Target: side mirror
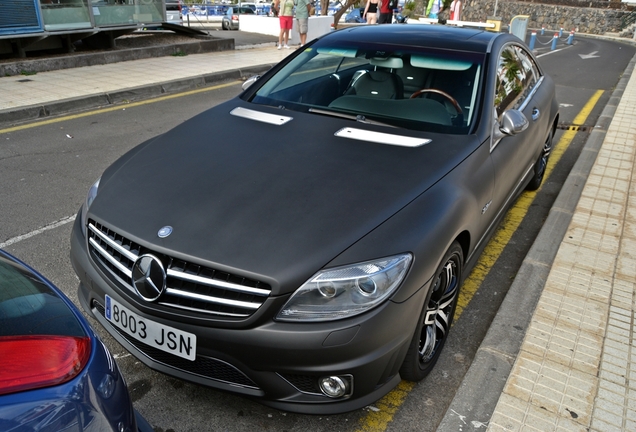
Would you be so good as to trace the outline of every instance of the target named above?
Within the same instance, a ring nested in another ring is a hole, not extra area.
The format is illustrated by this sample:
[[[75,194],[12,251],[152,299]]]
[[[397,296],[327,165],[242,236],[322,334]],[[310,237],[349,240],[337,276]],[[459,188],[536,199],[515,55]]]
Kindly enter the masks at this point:
[[[519,133],[524,131],[528,127],[529,123],[527,119],[524,114],[520,111],[516,110],[508,110],[504,112],[502,118],[502,122],[500,126],[500,131],[507,135],[515,135]]]
[[[260,79],[261,76],[259,75],[254,75],[256,76],[252,76],[245,81],[242,85],[242,90],[246,90],[259,79]]]
[[[502,116],[501,123],[496,122],[496,126],[494,132],[494,137],[495,141],[498,141],[506,136],[514,136],[526,130],[529,125],[529,123],[526,117],[521,111],[512,109],[514,110],[506,110]]]

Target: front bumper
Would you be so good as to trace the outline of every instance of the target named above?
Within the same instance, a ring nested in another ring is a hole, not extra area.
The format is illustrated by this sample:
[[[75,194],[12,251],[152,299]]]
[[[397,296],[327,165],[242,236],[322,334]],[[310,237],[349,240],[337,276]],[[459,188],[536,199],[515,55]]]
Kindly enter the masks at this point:
[[[152,310],[152,304],[142,304],[131,301],[130,294],[113,285],[91,261],[81,226],[81,216],[75,222],[71,237],[71,261],[80,281],[78,296],[84,309],[94,315],[113,337],[144,364],[163,373],[200,384],[257,398],[259,402],[285,411],[318,414],[334,414],[358,409],[375,402],[400,382],[399,371],[422,309],[426,290],[420,290],[405,302],[399,304],[388,302],[360,316],[326,323],[284,323],[268,320],[249,326],[234,328],[216,324],[212,321],[197,320],[185,315],[180,320]],[[145,318],[195,334],[197,338],[197,356],[194,362],[155,349],[119,332],[104,316],[104,298],[106,294]],[[334,375],[352,377],[351,392],[340,399],[329,398],[321,393],[317,383],[319,378]]]

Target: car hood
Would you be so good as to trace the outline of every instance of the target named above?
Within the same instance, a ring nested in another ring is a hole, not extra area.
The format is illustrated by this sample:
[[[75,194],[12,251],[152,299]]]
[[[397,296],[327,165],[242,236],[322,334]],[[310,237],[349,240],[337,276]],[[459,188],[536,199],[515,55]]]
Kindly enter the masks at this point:
[[[293,291],[319,269],[429,188],[472,152],[478,144],[473,136],[439,135],[363,124],[341,119],[258,106],[236,99],[205,112],[145,144],[123,157],[104,173],[97,196],[90,209],[90,215],[119,233],[161,252],[269,282],[275,295]],[[431,138],[430,144],[412,148],[337,137],[333,134],[344,127]],[[230,115],[235,106],[292,117],[291,121],[279,126]],[[174,232],[167,238],[158,238],[158,229],[170,225]],[[387,255],[402,252],[387,247]]]

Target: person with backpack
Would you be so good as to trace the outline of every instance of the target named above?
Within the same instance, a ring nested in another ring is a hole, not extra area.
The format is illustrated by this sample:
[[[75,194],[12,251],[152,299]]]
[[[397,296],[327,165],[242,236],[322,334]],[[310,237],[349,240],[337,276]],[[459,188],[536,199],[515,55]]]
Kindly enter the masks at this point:
[[[397,9],[397,0],[381,0],[380,5],[380,13],[378,21],[378,24],[388,24],[392,23],[393,15],[393,9]]]
[[[433,19],[438,19],[439,13],[441,13],[444,9],[443,0],[429,0],[428,6],[426,12],[427,17]]]

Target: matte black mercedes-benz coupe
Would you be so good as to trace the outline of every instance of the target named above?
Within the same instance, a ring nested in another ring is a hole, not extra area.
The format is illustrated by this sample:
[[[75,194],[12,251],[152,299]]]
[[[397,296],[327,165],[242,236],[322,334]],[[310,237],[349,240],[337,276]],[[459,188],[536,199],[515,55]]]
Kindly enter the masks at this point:
[[[92,187],[78,215],[71,237],[73,265],[80,279],[79,296],[83,306],[132,354],[153,369],[207,386],[239,393],[280,409],[306,413],[336,413],[362,408],[386,394],[401,380],[422,380],[436,363],[448,334],[463,279],[476,261],[480,249],[519,192],[540,187],[559,117],[554,85],[524,43],[513,35],[435,25],[387,25],[343,29],[313,40],[262,76],[247,80],[240,95],[131,150],[109,167]]]

